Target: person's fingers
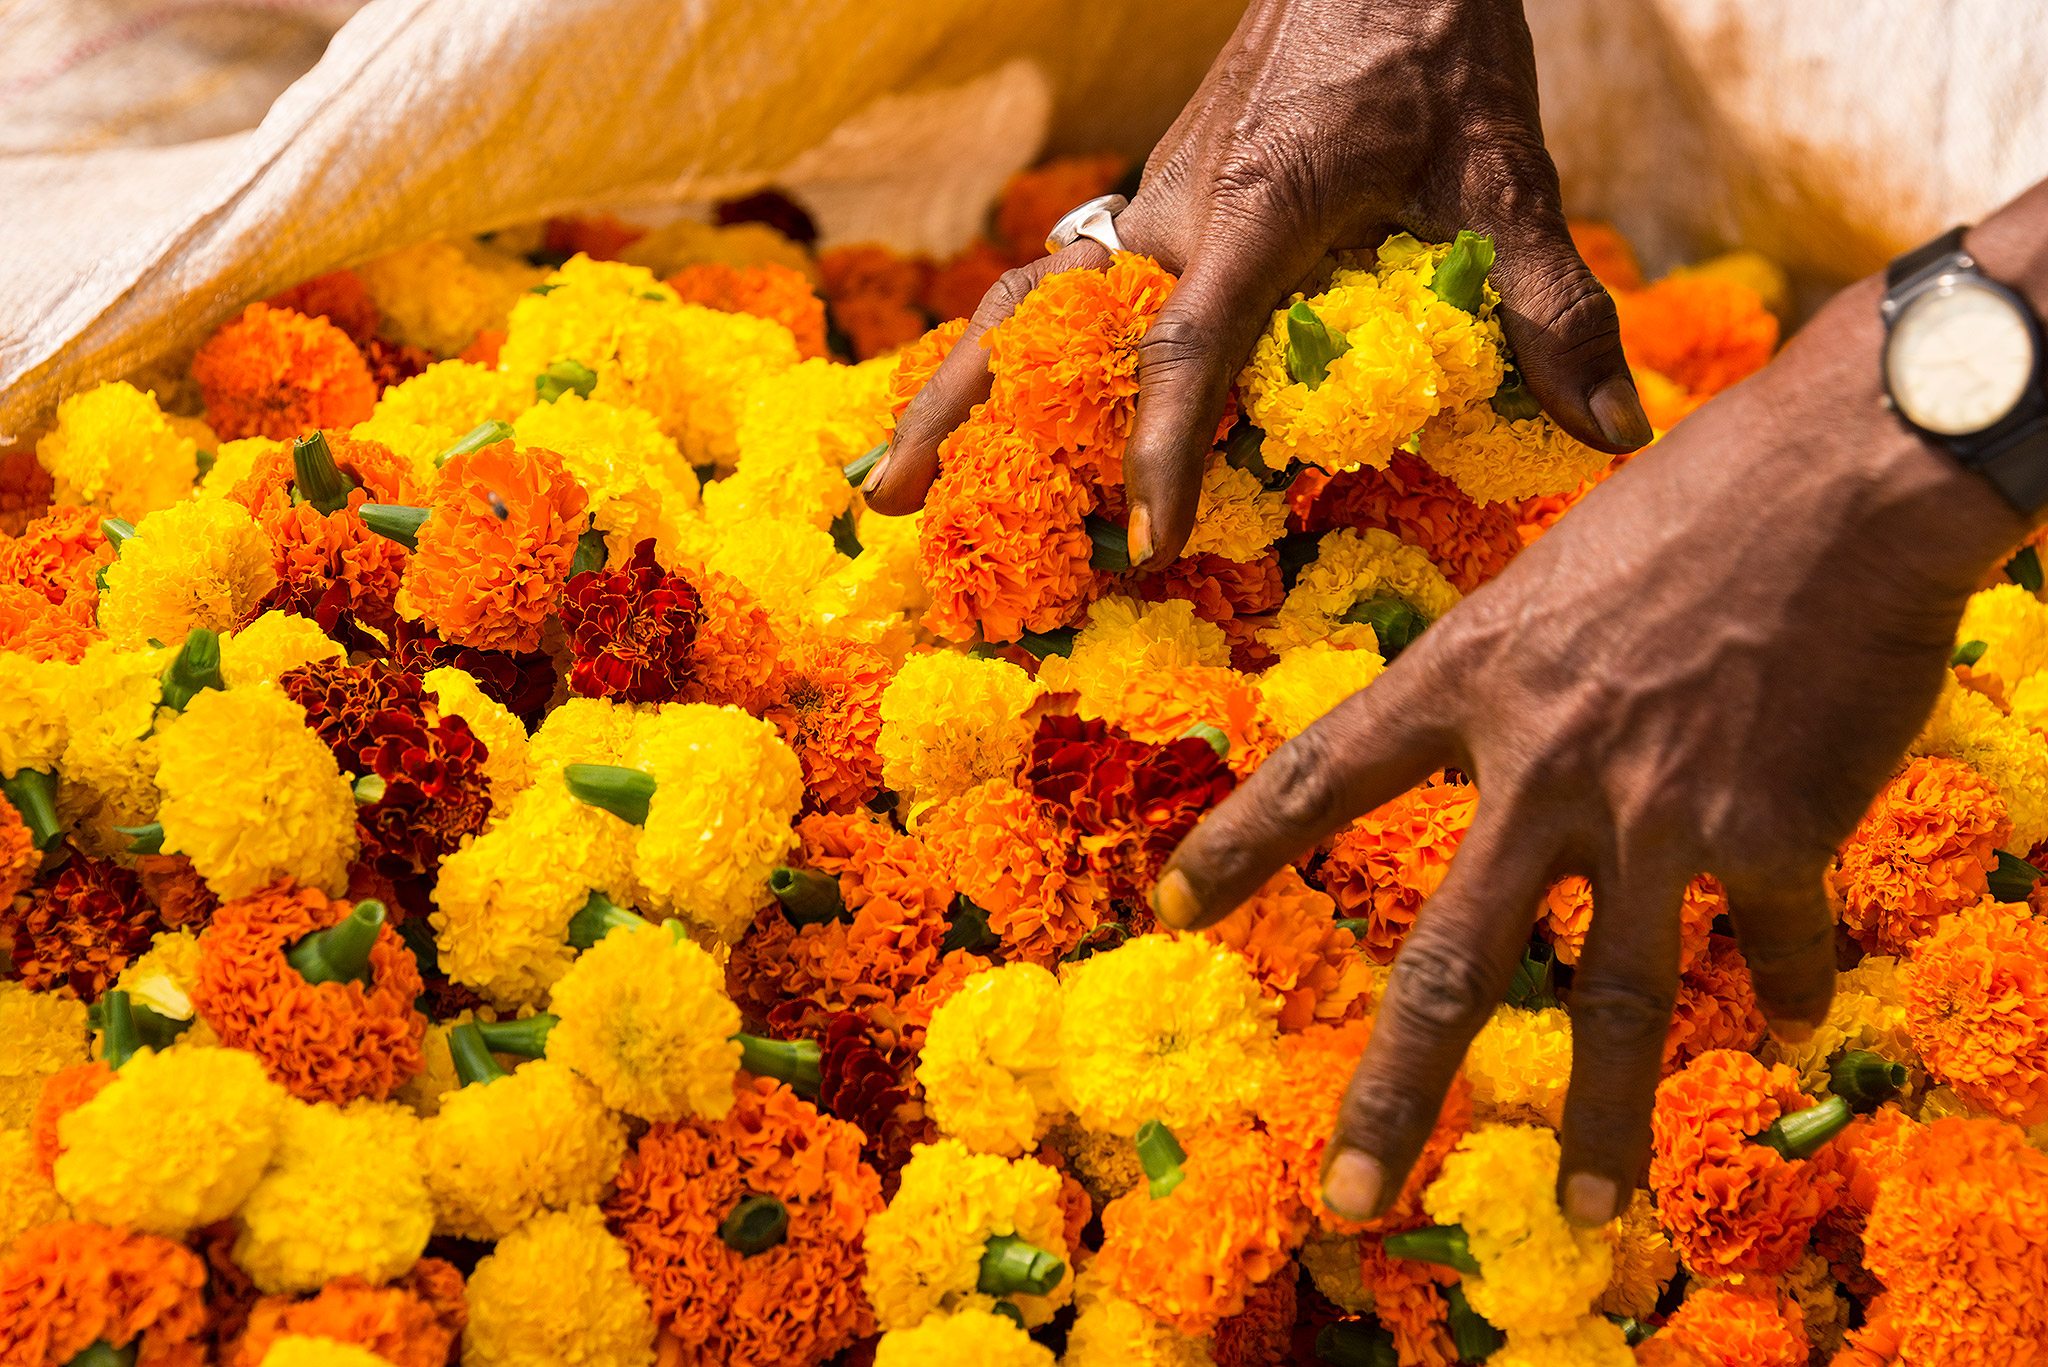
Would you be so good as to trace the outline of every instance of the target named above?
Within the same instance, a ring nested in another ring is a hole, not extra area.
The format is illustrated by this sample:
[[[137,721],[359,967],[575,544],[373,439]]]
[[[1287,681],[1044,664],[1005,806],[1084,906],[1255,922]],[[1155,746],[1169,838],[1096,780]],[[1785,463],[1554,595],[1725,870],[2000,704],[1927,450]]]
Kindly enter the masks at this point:
[[[1179,844],[1153,891],[1152,904],[1161,922],[1178,929],[1197,928],[1219,922],[1284,864],[1356,817],[1404,792],[1448,760],[1448,734],[1435,722],[1441,711],[1428,695],[1422,659],[1405,659],[1283,745]]]
[[[1324,1162],[1323,1201],[1336,1215],[1353,1220],[1372,1219],[1393,1203],[1436,1123],[1444,1097],[1473,1037],[1491,1016],[1513,977],[1533,921],[1535,904],[1555,850],[1544,829],[1525,820],[1513,801],[1502,801],[1492,812],[1482,797],[1478,818],[1463,840],[1441,885],[1423,906],[1396,959],[1366,1050],[1350,1082]]]
[[[1764,881],[1754,885],[1722,878],[1728,893],[1731,917],[1759,1006],[1776,1036],[1788,1042],[1802,1042],[1825,1020],[1834,988],[1836,957],[1833,919],[1827,904],[1821,872],[1817,868],[1808,874]]]
[[[901,416],[888,450],[861,487],[868,507],[889,516],[907,515],[921,506],[938,469],[940,444],[966,419],[974,406],[988,399],[991,383],[988,352],[982,344],[982,335],[1008,317],[1039,282],[1051,274],[1074,268],[1101,268],[1109,264],[1110,252],[1086,237],[1059,252],[1006,272],[985,294],[966,330]]]
[[[1639,870],[1623,873],[1610,865],[1594,875],[1594,919],[1571,984],[1572,1066],[1564,1116],[1557,1197],[1569,1220],[1584,1226],[1604,1224],[1626,1207],[1650,1148],[1650,1123],[1677,986],[1680,945],[1678,913],[1685,882],[1676,872]]]

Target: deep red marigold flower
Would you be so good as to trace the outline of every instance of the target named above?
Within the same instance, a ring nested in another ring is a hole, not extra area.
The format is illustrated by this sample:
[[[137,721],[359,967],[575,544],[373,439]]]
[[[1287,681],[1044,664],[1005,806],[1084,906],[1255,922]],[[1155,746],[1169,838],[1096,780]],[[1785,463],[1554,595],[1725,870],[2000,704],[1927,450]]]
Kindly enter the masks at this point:
[[[856,1126],[862,1135],[861,1156],[881,1176],[884,1198],[892,1196],[915,1145],[935,1140],[937,1129],[926,1114],[922,1089],[915,1077],[917,1055],[898,1040],[890,1042],[864,1017],[854,1012],[825,1013],[819,1041],[821,1046],[819,1107],[829,1115]]]
[[[346,429],[370,417],[377,398],[376,387],[361,353],[345,332],[323,318],[311,318],[289,309],[275,309],[259,303],[250,305],[240,318],[219,330],[195,355],[191,369],[205,400],[209,425],[225,440],[257,436],[289,440],[321,427]]]
[[[517,653],[458,646],[443,640],[427,626],[401,620],[392,637],[394,658],[405,671],[421,676],[443,666],[456,667],[476,679],[480,692],[526,721],[530,728],[536,724],[552,699],[558,680],[553,658],[543,652]]]
[[[663,703],[679,699],[690,677],[693,645],[702,616],[701,601],[694,587],[682,576],[665,571],[656,560],[654,539],[639,542],[631,561],[620,569],[587,571],[569,579],[560,610],[573,661],[569,687],[578,694],[633,703]]]
[[[166,929],[186,929],[196,932],[204,928],[219,905],[218,899],[184,855],[137,855],[134,867],[144,893],[157,909],[159,918]]]
[[[1469,593],[1500,573],[1522,548],[1514,505],[1506,503],[1477,504],[1419,458],[1398,452],[1385,470],[1364,468],[1331,476],[1305,470],[1288,492],[1298,530],[1319,534],[1335,529],[1385,529],[1422,550],[1460,592]]]
[[[768,189],[738,198],[719,201],[714,207],[714,220],[720,227],[746,223],[761,223],[773,228],[784,236],[806,247],[815,247],[819,232],[809,212],[782,191]]]
[[[404,382],[424,372],[436,359],[434,353],[416,345],[399,343],[378,338],[370,341],[364,348],[365,359],[380,397],[385,389]]]
[[[1217,1367],[1275,1367],[1288,1358],[1297,1311],[1298,1267],[1291,1260],[1253,1288],[1242,1311],[1219,1322],[1214,1332],[1212,1354]]]
[[[599,214],[590,217],[567,216],[548,219],[544,227],[543,249],[548,253],[564,258],[581,253],[599,261],[616,260],[619,253],[646,234],[646,230],[625,223],[610,214]]]
[[[0,937],[11,940],[12,976],[34,991],[54,991],[93,1003],[133,958],[147,951],[152,937],[164,927],[133,873],[110,860],[91,859],[77,852],[47,885],[35,888],[25,902],[15,898],[0,904]]]

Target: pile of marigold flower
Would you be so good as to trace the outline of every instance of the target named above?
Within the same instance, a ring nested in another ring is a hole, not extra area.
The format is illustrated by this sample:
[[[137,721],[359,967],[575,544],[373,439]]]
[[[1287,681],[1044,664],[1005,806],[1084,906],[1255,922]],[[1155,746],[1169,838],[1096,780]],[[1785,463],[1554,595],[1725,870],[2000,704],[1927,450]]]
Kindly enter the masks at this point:
[[[901,521],[868,512],[857,487],[983,290],[1125,165],[1089,157],[1019,176],[973,247],[941,263],[859,245],[818,252],[802,209],[769,193],[648,233],[602,218],[414,247],[249,305],[174,373],[74,394],[0,474],[0,1364],[916,1366],[1662,1364],[1749,1367],[2033,1362],[2048,1332],[2048,938],[2036,881],[2048,848],[2048,607],[2033,546],[1972,599],[1939,708],[1830,870],[1844,974],[1827,1024],[1803,1044],[1769,1041],[1713,880],[1692,885],[1647,1184],[1609,1228],[1574,1229],[1554,1203],[1573,973],[1593,912],[1583,879],[1548,888],[1513,995],[1476,1039],[1419,1164],[1385,1215],[1353,1225],[1319,1202],[1323,1150],[1390,964],[1473,820],[1475,789],[1450,771],[1351,824],[1205,933],[1162,932],[1144,899],[1176,842],[1268,756],[1504,567],[1616,465],[1556,428],[1516,378],[1481,236],[1342,254],[1270,320],[1214,438],[1194,538],[1166,571],[1135,576],[1123,552],[1136,345],[1176,282],[1146,258],[1051,278],[990,336],[991,395],[945,444],[927,509]],[[1646,283],[1619,236],[1580,224],[1659,431],[1769,359],[1785,286],[1768,262],[1737,255]]]

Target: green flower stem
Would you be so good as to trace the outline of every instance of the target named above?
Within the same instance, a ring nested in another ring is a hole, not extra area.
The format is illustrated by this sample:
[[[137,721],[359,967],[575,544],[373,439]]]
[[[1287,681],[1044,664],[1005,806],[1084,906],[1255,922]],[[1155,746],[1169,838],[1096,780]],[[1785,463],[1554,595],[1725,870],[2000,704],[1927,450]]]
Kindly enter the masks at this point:
[[[1835,1096],[1846,1099],[1854,1110],[1872,1110],[1895,1097],[1906,1084],[1908,1073],[1904,1065],[1887,1060],[1870,1051],[1848,1051],[1833,1063],[1831,1070],[1831,1088]]]
[[[745,1257],[754,1256],[784,1242],[787,1236],[789,1221],[787,1207],[773,1195],[755,1194],[743,1198],[719,1224],[718,1233],[722,1242]]]
[[[649,922],[631,910],[612,903],[603,893],[592,890],[582,908],[569,921],[565,937],[566,942],[578,950],[588,950],[613,930],[621,927],[638,930],[649,928]]]
[[[130,995],[126,990],[111,989],[103,993],[99,1004],[102,1035],[102,1059],[110,1069],[118,1070],[144,1045],[132,1011]]]
[[[30,832],[36,850],[45,850],[58,841],[64,829],[56,810],[56,781],[52,772],[23,768],[11,778],[0,779],[0,790],[19,813]]]
[[[1389,1332],[1373,1320],[1348,1320],[1326,1324],[1317,1332],[1313,1350],[1318,1359],[1335,1367],[1398,1367],[1399,1359]]]
[[[604,533],[592,527],[580,534],[570,567],[570,577],[584,573],[603,570],[608,560],[608,551]]]
[[[1230,752],[1230,743],[1224,732],[1211,724],[1198,722],[1189,728],[1179,739],[1199,738],[1209,744],[1219,757],[1227,758]]]
[[[159,821],[135,827],[114,827],[115,832],[129,838],[130,842],[126,852],[137,855],[160,854],[163,850],[165,834],[162,825]]]
[[[125,1347],[117,1349],[104,1340],[98,1340],[70,1359],[66,1367],[133,1367],[137,1360],[140,1341],[139,1337]]]
[[[1377,597],[1358,603],[1339,619],[1348,624],[1369,624],[1373,629],[1379,645],[1379,652],[1389,663],[1422,633],[1428,623],[1412,605],[1397,597]]]
[[[641,770],[612,765],[568,764],[562,771],[571,795],[587,805],[599,807],[636,826],[645,825],[657,784],[654,778]]]
[[[1074,628],[1062,628],[1048,633],[1023,632],[1019,643],[1029,653],[1041,660],[1051,656],[1070,657],[1077,633]]]
[[[1756,1137],[1756,1142],[1773,1148],[1789,1159],[1804,1159],[1815,1153],[1848,1125],[1855,1116],[1848,1098],[1836,1094],[1806,1109],[1781,1116],[1771,1127]]]
[[[1134,1141],[1141,1166],[1148,1180],[1150,1196],[1153,1200],[1164,1199],[1178,1186],[1185,1176],[1183,1166],[1187,1155],[1170,1129],[1155,1119],[1145,1121],[1138,1129]]]
[[[1351,931],[1355,937],[1362,940],[1373,922],[1368,918],[1338,918],[1334,923],[1339,927]]]
[[[889,443],[884,441],[844,465],[843,473],[848,483],[857,488],[864,483],[867,477],[881,462],[888,452]]]
[[[367,899],[358,903],[351,913],[333,926],[306,936],[286,954],[287,961],[309,983],[356,981],[367,983],[371,950],[386,919],[386,907],[381,901]]]
[[[1127,529],[1097,515],[1089,515],[1085,520],[1085,526],[1093,544],[1089,567],[1099,573],[1125,573],[1132,568],[1128,552],[1129,546]]]
[[[1025,1328],[1021,1311],[1012,1301],[1000,1301],[991,1307],[990,1313],[1001,1317],[1009,1321],[1020,1329]]]
[[[417,533],[431,515],[431,509],[419,506],[366,503],[359,507],[358,514],[365,526],[378,535],[399,543],[409,551],[417,551]]]
[[[448,1033],[448,1043],[457,1077],[463,1086],[479,1083],[488,1084],[510,1076],[497,1062],[485,1042],[478,1023],[471,1021],[454,1027]]]
[[[816,870],[777,866],[769,875],[769,889],[781,905],[787,920],[794,926],[852,920],[852,916],[845,904],[836,877]]]
[[[1518,371],[1510,371],[1499,388],[1489,401],[1491,407],[1500,416],[1511,421],[1538,417],[1542,411],[1541,404],[1527,387]]]
[[[1633,1317],[1618,1316],[1610,1314],[1605,1317],[1622,1330],[1628,1345],[1632,1348],[1652,1336],[1655,1332],[1654,1328]]]
[[[1555,993],[1555,960],[1553,951],[1546,945],[1532,944],[1525,950],[1505,997],[1507,1004],[1525,1010],[1536,1011],[1558,1006],[1559,1001]]]
[[[1327,380],[1329,366],[1351,348],[1343,334],[1329,327],[1306,302],[1295,302],[1287,312],[1288,344],[1286,354],[1287,368],[1292,377],[1313,392]]]
[[[821,1061],[822,1053],[820,1045],[812,1039],[775,1040],[742,1032],[733,1036],[742,1046],[741,1068],[752,1074],[781,1080],[801,1096],[816,1098],[822,1089]]]
[[[1059,1285],[1067,1270],[1062,1259],[1013,1235],[1001,1235],[988,1239],[981,1262],[977,1290],[983,1294],[999,1297],[1017,1294],[1046,1295]]]
[[[573,392],[587,400],[594,390],[598,377],[592,369],[573,359],[563,359],[550,364],[534,381],[537,402],[555,403],[564,393]]]
[[[1466,1275],[1480,1275],[1480,1266],[1469,1250],[1466,1232],[1458,1225],[1438,1225],[1425,1227],[1388,1236],[1384,1240],[1385,1252],[1392,1257],[1431,1262],[1450,1267]]]
[[[163,672],[161,680],[160,705],[182,712],[191,699],[201,691],[208,689],[224,690],[227,686],[221,672],[220,644],[217,632],[204,628],[194,628],[188,634],[177,655]]]
[[[166,1048],[192,1027],[194,1018],[175,1019],[164,1016],[148,1006],[131,1002],[130,1012],[138,1034],[143,1044],[159,1051]]]
[[[472,1022],[491,1054],[509,1054],[530,1059],[544,1058],[549,1034],[560,1018],[552,1013],[538,1013],[532,1016],[509,1021],[493,1022]]]
[[[512,425],[501,420],[489,420],[472,429],[433,458],[437,468],[443,465],[450,459],[458,455],[470,454],[500,442],[513,439],[515,434]]]
[[[1496,257],[1492,236],[1461,230],[1456,236],[1450,254],[1437,268],[1430,289],[1443,301],[1470,314],[1477,314],[1483,303],[1483,285]]]
[[[835,517],[830,525],[829,531],[836,550],[850,559],[860,556],[864,549],[858,535],[858,529],[853,508],[849,507]]]
[[[2006,563],[2005,570],[2010,578],[2030,593],[2038,593],[2043,587],[2044,579],[2042,566],[2035,548],[2031,546],[2025,546]]]
[[[138,533],[134,525],[125,520],[116,518],[107,518],[100,521],[100,530],[108,542],[115,550],[118,557],[127,542],[135,538]]]
[[[1469,1306],[1462,1284],[1454,1284],[1443,1291],[1448,1307],[1448,1324],[1460,1363],[1467,1364],[1483,1363],[1506,1343],[1506,1335]]]
[[[324,433],[317,431],[295,441],[293,446],[294,490],[299,501],[310,505],[323,514],[331,514],[346,508],[350,494],[359,486],[338,468]]]

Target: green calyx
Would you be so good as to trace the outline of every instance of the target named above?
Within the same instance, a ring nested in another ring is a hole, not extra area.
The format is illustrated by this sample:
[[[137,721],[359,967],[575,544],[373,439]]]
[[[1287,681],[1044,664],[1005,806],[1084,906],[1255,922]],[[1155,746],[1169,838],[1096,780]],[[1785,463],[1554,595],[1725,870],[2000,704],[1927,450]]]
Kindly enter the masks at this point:
[[[1155,1200],[1164,1199],[1180,1184],[1185,1175],[1182,1165],[1188,1156],[1170,1129],[1155,1119],[1144,1122],[1138,1129],[1134,1139],[1141,1166],[1148,1180],[1150,1196]]]
[[[1020,1294],[1045,1296],[1060,1284],[1067,1267],[1062,1259],[1013,1235],[1000,1235],[988,1239],[981,1262],[977,1290],[983,1294],[999,1297]]]
[[[648,818],[651,801],[656,791],[656,780],[644,771],[619,766],[586,764],[568,764],[562,771],[571,795],[587,805],[601,808],[636,826],[644,825]]]
[[[1020,1329],[1025,1328],[1021,1311],[1013,1302],[1005,1301],[999,1301],[990,1308],[990,1313],[1003,1318],[1009,1321]]]
[[[137,536],[137,530],[134,525],[122,519],[114,518],[105,518],[99,524],[101,532],[119,556],[126,544]]]
[[[134,827],[114,827],[115,832],[129,838],[130,842],[125,852],[136,855],[149,855],[162,853],[164,846],[164,831],[161,821]]]
[[[853,511],[850,507],[835,517],[830,525],[829,532],[836,550],[850,559],[857,557],[863,552],[863,546],[859,539]]]
[[[843,468],[843,474],[850,485],[858,488],[887,455],[889,443],[885,441],[845,464]]]
[[[1988,649],[1988,643],[1974,639],[1959,644],[1952,653],[1950,661],[1951,667],[1964,667],[1973,666],[1981,659]]]
[[[1432,279],[1431,290],[1442,301],[1475,316],[1483,305],[1485,280],[1495,260],[1494,242],[1491,236],[1460,229],[1446,259],[1438,266]]]
[[[1048,633],[1022,632],[1019,645],[1040,661],[1050,656],[1070,657],[1077,633],[1074,628],[1062,628]]]
[[[36,850],[45,850],[57,842],[64,830],[56,809],[56,779],[52,772],[23,768],[11,778],[0,779],[0,791],[17,810],[31,834]]]
[[[585,573],[604,570],[608,559],[608,551],[604,533],[592,527],[580,534],[570,567],[570,577]]]
[[[192,1026],[193,1018],[177,1019],[164,1016],[147,1005],[137,1003],[124,991],[121,995],[129,1000],[128,1013],[135,1035],[143,1046],[160,1051],[166,1048]],[[88,1007],[88,1027],[99,1032],[106,1030],[107,1009],[104,1004],[107,994],[103,994],[102,1001]]]
[[[1987,876],[1987,889],[1999,902],[2014,903],[2026,901],[2035,883],[2044,876],[2044,871],[2025,860],[2006,851],[1998,850],[1998,867]]]
[[[494,1059],[477,1022],[471,1021],[454,1027],[448,1033],[448,1043],[455,1071],[461,1085],[488,1084],[510,1076]]]
[[[744,1257],[751,1257],[783,1243],[787,1236],[789,1221],[787,1209],[779,1199],[769,1195],[755,1194],[743,1198],[719,1224],[718,1233],[721,1241]]]
[[[2005,566],[2005,571],[2010,579],[2031,593],[2039,593],[2043,586],[2043,570],[2035,548],[2027,545],[2011,558]]]
[[[1338,918],[1334,924],[1340,928],[1348,930],[1358,939],[1363,939],[1373,922],[1368,918]]]
[[[1448,1308],[1447,1323],[1461,1364],[1482,1364],[1506,1343],[1506,1335],[1471,1307],[1460,1282],[1443,1289]]]
[[[957,949],[964,949],[971,953],[982,954],[994,949],[1001,943],[1000,936],[989,927],[988,913],[963,895],[957,895],[955,901],[947,932],[941,943],[941,954],[950,953]]]
[[[1286,351],[1287,368],[1293,378],[1314,392],[1327,380],[1330,365],[1350,350],[1350,344],[1343,334],[1330,328],[1306,302],[1296,302],[1289,309],[1287,315],[1288,344]]]
[[[65,1367],[133,1367],[139,1357],[140,1336],[126,1347],[117,1349],[104,1340],[98,1340],[70,1359]]]
[[[1771,1147],[1788,1159],[1803,1159],[1813,1155],[1851,1122],[1854,1112],[1848,1099],[1836,1094],[1804,1110],[1783,1115],[1765,1131],[1755,1137],[1755,1142]]]
[[[808,1098],[818,1097],[822,1087],[821,1065],[822,1051],[819,1043],[812,1039],[775,1040],[742,1032],[732,1037],[742,1046],[741,1068],[756,1076],[769,1077],[784,1082],[795,1092]]]
[[[1095,572],[1112,574],[1128,572],[1132,567],[1129,552],[1128,531],[1124,528],[1099,515],[1089,515],[1085,520],[1085,527],[1093,545],[1089,564]]]
[[[852,914],[845,904],[836,877],[816,870],[778,866],[769,874],[769,890],[781,905],[786,919],[795,926],[852,920]]]
[[[401,544],[409,551],[418,551],[418,532],[431,515],[431,508],[406,505],[389,505],[374,503],[365,503],[358,508],[358,514],[365,526],[378,535]]]
[[[536,398],[539,402],[554,403],[564,394],[572,392],[587,400],[594,390],[598,377],[592,369],[573,359],[563,359],[553,363],[537,376],[534,381]]]
[[[1466,1275],[1480,1275],[1480,1265],[1470,1252],[1466,1232],[1459,1225],[1438,1225],[1425,1227],[1387,1236],[1384,1241],[1385,1252],[1391,1257],[1430,1262],[1450,1267]]]
[[[338,468],[324,433],[316,432],[296,440],[293,445],[294,477],[294,493],[297,501],[311,506],[324,515],[340,511],[347,506],[349,496],[359,485]]]
[[[119,1070],[144,1044],[134,1017],[130,995],[126,990],[110,989],[102,994],[99,1006],[100,1028],[102,1032],[102,1059],[111,1070]]]
[[[1555,992],[1555,956],[1549,945],[1533,943],[1526,948],[1505,996],[1508,1005],[1531,1011],[1542,1010],[1560,1005]]]
[[[1209,744],[1220,758],[1227,758],[1230,752],[1230,742],[1223,731],[1211,724],[1198,722],[1193,725],[1177,739],[1199,738]]]
[[[193,697],[205,689],[225,690],[227,686],[221,672],[220,643],[218,633],[207,628],[195,628],[189,632],[178,653],[161,675],[160,705],[182,712]]]
[[[1619,1316],[1610,1314],[1605,1317],[1622,1330],[1627,1344],[1632,1348],[1652,1336],[1655,1332],[1654,1328],[1631,1316]]]
[[[560,1018],[552,1013],[538,1013],[533,1016],[502,1022],[472,1022],[490,1054],[508,1054],[530,1059],[545,1057],[548,1036]]]
[[[1317,1332],[1313,1350],[1318,1359],[1335,1367],[1398,1367],[1399,1358],[1390,1333],[1375,1320],[1345,1320],[1326,1324]]]
[[[1897,1096],[1908,1081],[1908,1071],[1905,1066],[1867,1051],[1847,1051],[1833,1062],[1830,1071],[1830,1087],[1835,1096],[1846,1100],[1853,1110],[1868,1112]]]
[[[443,466],[452,457],[472,453],[513,438],[515,434],[511,424],[493,419],[478,425],[452,444],[434,456],[433,460],[437,468]]]
[[[1423,632],[1428,623],[1412,605],[1399,597],[1373,597],[1357,604],[1339,619],[1346,623],[1371,625],[1375,633],[1381,656],[1390,663]]]
[[[1510,421],[1534,418],[1542,413],[1541,405],[1523,381],[1520,372],[1511,370],[1489,402],[1493,411],[1501,417]]]
[[[565,937],[566,942],[578,950],[588,950],[613,930],[623,928],[638,930],[649,928],[649,923],[635,912],[612,903],[603,893],[592,890],[582,908],[569,921]]]
[[[386,918],[386,907],[380,900],[365,899],[337,924],[306,936],[286,953],[287,962],[308,982],[314,984],[349,981],[368,983],[370,954]]]

